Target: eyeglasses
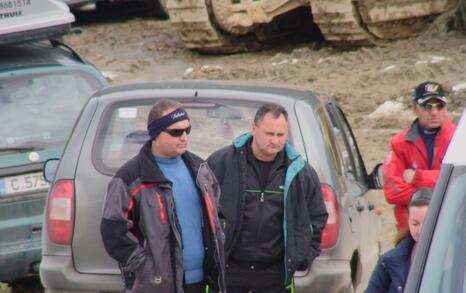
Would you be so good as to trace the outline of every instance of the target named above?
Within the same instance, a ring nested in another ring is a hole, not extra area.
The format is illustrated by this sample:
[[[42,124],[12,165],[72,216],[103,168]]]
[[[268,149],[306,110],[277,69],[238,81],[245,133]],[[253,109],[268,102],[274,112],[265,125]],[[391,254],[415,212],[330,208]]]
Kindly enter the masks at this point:
[[[169,134],[170,136],[175,137],[181,137],[185,131],[187,135],[189,135],[191,130],[191,126],[188,127],[183,129],[166,129],[162,131],[165,132]]]
[[[442,110],[445,106],[446,104],[442,102],[438,102],[440,103],[426,103],[419,105],[424,111],[432,111],[432,109]]]

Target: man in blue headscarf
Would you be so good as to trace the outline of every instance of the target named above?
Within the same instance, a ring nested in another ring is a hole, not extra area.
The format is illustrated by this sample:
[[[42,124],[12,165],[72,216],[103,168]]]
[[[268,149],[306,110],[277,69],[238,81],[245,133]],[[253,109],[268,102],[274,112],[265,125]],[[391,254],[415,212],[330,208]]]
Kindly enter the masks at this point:
[[[101,226],[102,238],[107,252],[119,262],[128,292],[189,293],[204,293],[206,285],[217,291],[225,292],[223,248],[222,234],[217,213],[217,204],[220,193],[216,179],[203,160],[187,150],[191,125],[187,112],[177,102],[162,100],[154,105],[149,114],[147,127],[150,138],[137,155],[122,166],[116,173],[109,184]]]

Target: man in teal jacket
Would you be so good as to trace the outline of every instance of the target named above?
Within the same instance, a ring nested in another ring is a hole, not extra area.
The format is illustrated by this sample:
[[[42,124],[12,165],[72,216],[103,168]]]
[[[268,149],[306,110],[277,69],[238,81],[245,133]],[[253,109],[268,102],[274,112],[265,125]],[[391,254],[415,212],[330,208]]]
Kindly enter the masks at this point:
[[[321,235],[328,215],[323,201],[319,179],[314,169],[287,143],[288,133],[288,114],[282,106],[275,104],[265,104],[256,113],[251,132],[238,137],[233,144],[216,152],[209,157],[208,162],[219,182],[222,193],[220,200],[222,223],[226,238],[225,249],[227,293],[254,292],[274,293],[290,292],[294,272],[309,267],[314,259],[320,254],[320,245]]]

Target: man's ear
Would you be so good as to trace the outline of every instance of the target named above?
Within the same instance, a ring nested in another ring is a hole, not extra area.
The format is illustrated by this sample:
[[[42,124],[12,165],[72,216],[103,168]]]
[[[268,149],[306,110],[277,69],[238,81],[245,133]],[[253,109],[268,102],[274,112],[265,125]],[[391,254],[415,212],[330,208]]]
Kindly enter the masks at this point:
[[[417,112],[416,105],[412,100],[410,103],[410,107],[413,112],[413,113],[417,115]]]
[[[254,122],[252,122],[251,127],[251,134],[254,135],[257,127]]]

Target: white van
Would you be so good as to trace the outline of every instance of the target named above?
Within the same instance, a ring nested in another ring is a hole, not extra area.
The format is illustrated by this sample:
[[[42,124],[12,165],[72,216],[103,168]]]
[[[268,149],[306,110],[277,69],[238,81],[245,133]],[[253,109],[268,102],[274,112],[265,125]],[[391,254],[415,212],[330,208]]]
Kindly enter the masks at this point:
[[[60,1],[54,0],[0,0],[0,45],[52,38],[60,36],[69,31],[70,28],[75,19],[68,6]]]

